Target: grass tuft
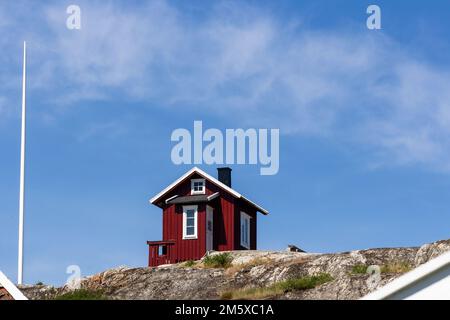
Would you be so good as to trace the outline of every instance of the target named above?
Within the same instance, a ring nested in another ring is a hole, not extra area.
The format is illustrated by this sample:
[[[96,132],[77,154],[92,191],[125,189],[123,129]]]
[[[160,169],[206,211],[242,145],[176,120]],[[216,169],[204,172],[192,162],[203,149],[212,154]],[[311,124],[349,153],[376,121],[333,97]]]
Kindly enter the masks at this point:
[[[208,268],[226,268],[230,267],[233,259],[230,253],[223,253],[219,254],[211,255],[206,256],[203,260],[203,265]]]
[[[189,260],[183,263],[184,268],[185,267],[192,267],[196,265],[196,262],[193,260]]]
[[[96,290],[78,289],[73,291],[72,291],[55,297],[54,300],[108,300],[108,298],[104,295],[102,291]]]
[[[363,264],[357,264],[352,267],[351,273],[354,274],[366,274],[368,266],[367,266]]]
[[[401,261],[394,261],[380,266],[380,272],[383,273],[405,273],[411,270],[412,268],[411,264],[407,262]],[[351,274],[366,274],[367,272],[368,266],[363,264],[357,264],[352,267]]]
[[[380,269],[381,273],[405,273],[411,270],[412,268],[411,264],[407,262],[401,261],[399,262],[393,262],[383,265]]]
[[[320,273],[315,275],[289,279],[284,281],[279,282],[267,287],[261,287],[235,290],[222,293],[221,298],[226,300],[237,299],[247,300],[262,299],[279,295],[287,292],[311,289],[328,282],[329,282],[335,279],[328,273]]]
[[[281,282],[277,284],[282,290],[286,292],[290,291],[311,289],[322,284],[329,282],[333,280],[333,278],[330,274],[326,273],[322,273],[315,275],[311,276],[307,276],[299,278],[289,279],[285,281]]]

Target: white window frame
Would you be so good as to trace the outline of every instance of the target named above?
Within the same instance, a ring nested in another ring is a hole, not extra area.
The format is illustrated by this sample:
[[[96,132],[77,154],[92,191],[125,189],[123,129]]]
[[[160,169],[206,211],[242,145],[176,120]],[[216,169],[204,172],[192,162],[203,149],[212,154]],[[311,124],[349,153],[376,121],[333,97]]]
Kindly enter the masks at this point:
[[[190,205],[188,206],[183,206],[183,239],[197,239],[198,237],[198,206],[196,205]],[[187,211],[190,210],[195,210],[194,217],[194,234],[192,235],[187,235]]]
[[[200,194],[205,194],[206,192],[206,184],[205,179],[191,179],[191,195]],[[203,184],[203,190],[199,191],[194,191],[194,183],[197,182],[202,182]]]
[[[242,211],[240,213],[240,242],[241,246],[247,249],[250,249],[251,235],[251,216]],[[244,242],[243,235],[243,229],[245,226],[244,221],[248,221],[247,232],[247,237],[248,242]]]

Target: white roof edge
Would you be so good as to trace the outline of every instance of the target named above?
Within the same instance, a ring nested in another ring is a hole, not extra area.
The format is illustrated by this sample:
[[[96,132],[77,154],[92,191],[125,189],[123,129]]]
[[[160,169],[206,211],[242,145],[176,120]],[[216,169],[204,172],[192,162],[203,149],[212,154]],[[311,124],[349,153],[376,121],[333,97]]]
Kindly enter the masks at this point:
[[[406,288],[411,285],[444,267],[450,264],[450,251],[449,251],[421,265],[409,272],[390,282],[381,288],[375,291],[364,296],[361,300],[380,300],[385,299],[401,290]]]
[[[197,167],[193,167],[188,171],[156,195],[150,199],[150,203],[152,203],[152,204],[163,195],[174,187],[179,183],[195,172],[196,172],[205,178],[209,179],[210,180],[227,191],[231,193],[235,196],[239,198],[241,197],[241,194],[232,189],[216,179]]]
[[[263,213],[267,215],[269,212],[243,196],[240,193],[229,187],[204,171],[197,167],[193,167],[188,171],[156,195],[148,201],[152,204],[163,195],[174,187],[179,183],[195,172],[202,176],[223,189],[230,193],[237,198],[243,199],[250,203]]]
[[[265,215],[268,215],[269,213],[268,211],[255,203],[247,198],[243,196],[241,196],[241,198],[248,202],[257,208],[259,211]]]
[[[175,195],[165,200],[166,205],[169,201],[174,199],[178,197],[178,195]]]
[[[28,298],[11,282],[0,270],[0,286],[3,286],[8,292],[15,300],[28,300]]]
[[[150,203],[152,204],[159,198],[164,194],[174,187],[176,185],[194,172],[197,167],[194,167],[188,171],[172,183],[167,187],[160,192],[149,200]]]
[[[214,199],[218,196],[219,196],[220,193],[218,192],[214,192],[216,193],[212,194],[206,198],[208,199],[206,200],[210,201]]]

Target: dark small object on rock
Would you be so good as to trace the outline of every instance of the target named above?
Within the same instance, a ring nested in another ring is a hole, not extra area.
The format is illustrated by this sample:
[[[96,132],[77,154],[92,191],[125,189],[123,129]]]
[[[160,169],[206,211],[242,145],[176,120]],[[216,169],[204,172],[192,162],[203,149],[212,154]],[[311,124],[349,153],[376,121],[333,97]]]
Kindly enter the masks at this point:
[[[303,250],[294,245],[288,245],[287,249],[286,250],[286,251],[291,252],[301,252],[305,253],[306,251]]]

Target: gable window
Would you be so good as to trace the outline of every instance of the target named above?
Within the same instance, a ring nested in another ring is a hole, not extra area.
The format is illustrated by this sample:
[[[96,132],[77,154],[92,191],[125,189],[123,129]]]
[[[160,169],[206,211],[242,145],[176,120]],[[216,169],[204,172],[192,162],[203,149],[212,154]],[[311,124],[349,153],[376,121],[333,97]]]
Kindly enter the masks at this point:
[[[205,179],[192,179],[191,182],[191,193],[192,195],[197,194],[205,194]]]
[[[250,249],[250,221],[251,217],[244,212],[241,212],[240,222],[241,226],[240,241],[242,246],[248,249]]]
[[[197,224],[198,206],[194,205],[195,206],[183,206],[183,239],[197,239]]]

